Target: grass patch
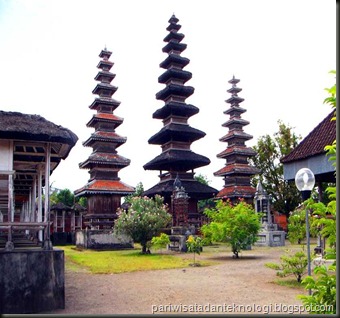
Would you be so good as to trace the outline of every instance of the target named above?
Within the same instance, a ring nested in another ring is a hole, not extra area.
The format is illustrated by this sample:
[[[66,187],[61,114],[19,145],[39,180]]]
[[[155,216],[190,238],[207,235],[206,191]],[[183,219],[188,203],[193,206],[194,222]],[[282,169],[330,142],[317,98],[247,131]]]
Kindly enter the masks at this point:
[[[59,246],[58,248],[64,250],[65,258],[65,268],[74,271],[88,271],[95,274],[108,274],[138,271],[168,269],[189,267],[189,264],[192,263],[192,259],[180,257],[176,255],[156,254],[141,254],[139,249],[128,250],[108,251],[78,250],[73,246]],[[206,266],[216,264],[216,262],[210,261],[198,261],[202,266]]]
[[[300,283],[295,279],[278,279],[272,282],[278,285],[287,287],[292,288],[304,290],[304,288],[302,284]]]

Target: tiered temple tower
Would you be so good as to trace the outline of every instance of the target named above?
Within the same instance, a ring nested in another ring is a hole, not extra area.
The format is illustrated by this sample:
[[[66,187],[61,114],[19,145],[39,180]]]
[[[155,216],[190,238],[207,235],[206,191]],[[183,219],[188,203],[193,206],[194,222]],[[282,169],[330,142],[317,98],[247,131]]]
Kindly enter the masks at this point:
[[[240,80],[234,77],[228,82],[232,84],[232,87],[226,91],[232,95],[226,102],[230,104],[230,108],[223,112],[231,118],[221,126],[229,128],[229,132],[219,140],[228,143],[227,148],[216,156],[226,160],[226,165],[221,169],[214,173],[214,175],[223,177],[225,182],[224,187],[217,195],[216,198],[225,199],[230,199],[231,203],[236,203],[239,199],[243,198],[247,203],[252,204],[256,189],[250,185],[250,180],[252,176],[259,173],[258,169],[249,165],[248,158],[256,155],[256,152],[251,148],[245,146],[245,142],[253,138],[253,137],[243,131],[243,127],[249,124],[249,122],[241,118],[241,114],[247,111],[238,105],[245,100],[237,95],[238,93],[243,90],[236,85]]]
[[[89,107],[96,112],[87,124],[87,126],[95,129],[94,133],[82,144],[86,147],[92,147],[93,151],[87,160],[79,164],[79,167],[83,169],[89,169],[90,178],[85,186],[75,191],[75,196],[83,196],[87,197],[87,212],[84,223],[92,229],[109,229],[113,227],[114,221],[117,217],[116,212],[117,208],[121,206],[121,197],[128,195],[134,192],[134,188],[122,182],[118,176],[119,171],[130,164],[130,160],[123,157],[118,154],[116,149],[125,143],[127,138],[119,136],[116,132],[116,128],[122,124],[123,119],[112,113],[121,103],[111,97],[116,92],[117,87],[110,84],[115,77],[110,71],[114,63],[108,60],[112,53],[105,48],[99,55],[101,59],[97,66],[100,70],[95,78],[98,83],[92,92],[94,94],[99,95]]]
[[[185,191],[190,198],[188,207],[189,211],[188,220],[189,223],[200,223],[200,218],[197,207],[197,200],[211,198],[219,191],[211,187],[200,183],[193,178],[195,174],[194,169],[207,165],[211,162],[207,157],[197,154],[190,149],[191,144],[205,136],[204,132],[191,127],[188,123],[188,119],[200,111],[197,107],[186,103],[185,100],[195,92],[193,87],[183,85],[193,77],[191,73],[182,69],[191,61],[180,54],[186,49],[187,45],[180,42],[185,38],[183,34],[178,32],[182,26],[177,22],[179,21],[174,15],[170,18],[167,30],[169,33],[163,40],[167,43],[163,48],[163,52],[167,53],[167,58],[159,66],[167,71],[158,77],[158,82],[167,86],[156,94],[156,99],[164,101],[164,106],[153,113],[153,118],[163,120],[163,128],[148,140],[149,144],[160,145],[162,149],[162,153],[151,161],[144,165],[145,170],[160,170],[160,182],[150,189],[145,191],[144,195],[151,196],[158,194],[163,196],[165,203],[171,204],[171,198],[174,188],[174,182],[177,175]]]

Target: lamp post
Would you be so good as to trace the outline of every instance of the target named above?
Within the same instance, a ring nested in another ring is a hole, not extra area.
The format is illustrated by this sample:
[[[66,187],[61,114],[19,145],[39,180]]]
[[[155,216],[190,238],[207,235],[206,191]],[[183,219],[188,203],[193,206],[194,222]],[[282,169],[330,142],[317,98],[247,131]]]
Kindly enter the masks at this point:
[[[301,192],[303,201],[307,200],[310,196],[313,188],[315,184],[315,178],[313,173],[310,169],[306,168],[302,168],[296,173],[295,178],[295,182],[296,186],[300,192]],[[306,223],[307,257],[307,264],[308,274],[310,277],[311,273],[310,250],[310,245],[309,222],[309,211],[306,211]],[[309,289],[309,295],[311,295],[311,289]]]

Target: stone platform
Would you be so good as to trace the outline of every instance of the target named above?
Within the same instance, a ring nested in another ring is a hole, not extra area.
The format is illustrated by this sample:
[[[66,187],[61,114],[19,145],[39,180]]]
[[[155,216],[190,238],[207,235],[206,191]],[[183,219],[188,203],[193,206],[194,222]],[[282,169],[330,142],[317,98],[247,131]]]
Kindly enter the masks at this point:
[[[65,308],[64,269],[64,251],[56,249],[50,250],[43,250],[40,248],[34,248],[30,249],[16,249],[12,251],[0,250],[0,314],[29,314]]]

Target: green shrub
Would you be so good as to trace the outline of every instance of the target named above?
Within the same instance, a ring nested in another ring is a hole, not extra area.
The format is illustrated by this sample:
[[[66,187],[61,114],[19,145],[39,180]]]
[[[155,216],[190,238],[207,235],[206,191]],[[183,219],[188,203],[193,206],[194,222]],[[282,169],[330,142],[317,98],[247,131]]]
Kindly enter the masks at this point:
[[[318,276],[315,278],[308,276],[303,279],[302,283],[306,289],[312,290],[312,294],[307,296],[308,295],[299,295],[298,298],[302,300],[303,304],[310,309],[309,313],[314,314],[336,314],[336,274],[331,274],[328,272],[336,272],[336,266],[334,265],[329,267],[328,271],[325,265],[314,268],[314,273]]]
[[[235,257],[237,258],[240,251],[248,248],[257,241],[259,231],[261,227],[260,219],[261,217],[261,213],[255,213],[255,212],[252,206],[242,201],[235,206],[228,202],[227,203],[221,200],[216,203],[216,208],[212,209],[206,209],[204,212],[211,221],[210,223],[202,226],[201,231],[205,237],[212,241],[225,242],[231,245]]]
[[[306,275],[306,270],[308,263],[307,257],[304,251],[299,251],[292,255],[285,255],[281,256],[281,264],[270,263],[266,263],[265,266],[272,269],[277,270],[277,276],[282,277],[291,276],[289,275],[294,275],[299,283],[302,281],[302,277],[305,273]]]
[[[151,246],[156,249],[161,250],[161,249],[166,247],[169,243],[170,245],[170,240],[168,235],[164,233],[162,233],[158,236],[156,236],[152,238],[151,242]]]

